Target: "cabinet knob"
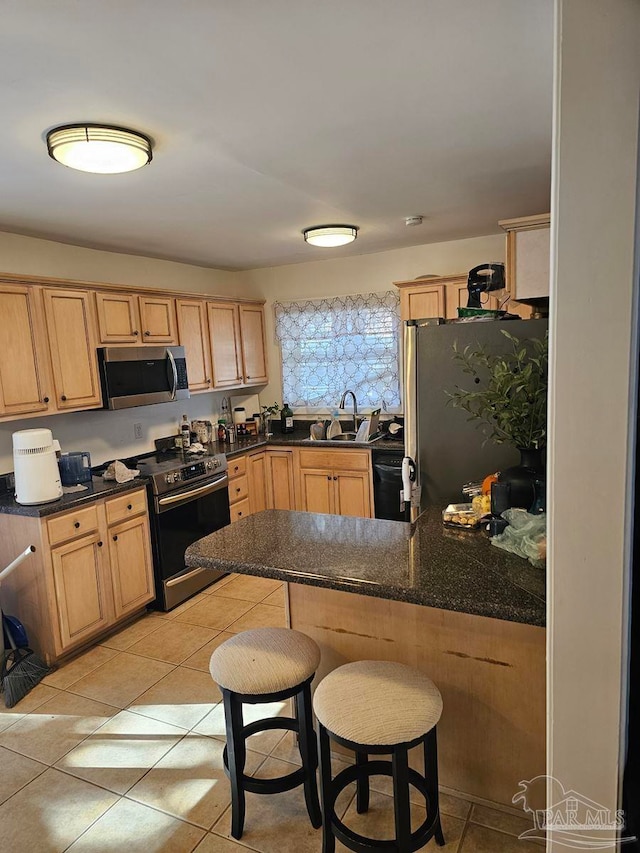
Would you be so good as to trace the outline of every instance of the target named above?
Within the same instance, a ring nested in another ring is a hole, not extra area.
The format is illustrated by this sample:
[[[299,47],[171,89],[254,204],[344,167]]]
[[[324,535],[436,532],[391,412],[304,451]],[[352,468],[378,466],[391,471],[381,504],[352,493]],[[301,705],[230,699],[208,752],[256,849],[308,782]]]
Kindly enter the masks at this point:
[[[76,529],[80,528],[80,522],[76,521],[74,524],[74,526]]]
[[[61,399],[62,401],[66,401],[67,399],[66,395],[61,395]]]
[[[113,542],[118,541],[118,537],[117,535],[113,535]]]
[[[150,336],[150,332],[149,331],[145,331],[144,334],[146,336]]]
[[[338,477],[337,476],[333,476],[333,480],[336,481],[338,480]]]
[[[239,466],[236,465],[234,468],[234,473],[238,472],[239,470]]]
[[[241,488],[240,487],[236,487],[236,493],[240,493],[241,492]]]
[[[102,541],[98,541],[97,544],[98,547],[102,547],[103,546],[103,542]]]
[[[242,511],[239,511],[238,513],[238,517],[242,516]]]
[[[328,481],[332,481],[330,480],[332,479],[330,475],[328,475],[327,478]]]
[[[247,381],[248,380],[252,378],[251,376],[247,375],[246,379],[247,377]]]
[[[128,504],[127,507],[128,510],[132,510],[132,504]]]
[[[209,378],[205,378],[207,379],[205,380],[207,385],[210,385],[211,384],[211,380]]]
[[[133,334],[134,336],[138,336],[139,335],[139,331],[137,330],[133,330]]]
[[[46,396],[43,399],[44,404],[49,402],[49,398],[50,397]]]

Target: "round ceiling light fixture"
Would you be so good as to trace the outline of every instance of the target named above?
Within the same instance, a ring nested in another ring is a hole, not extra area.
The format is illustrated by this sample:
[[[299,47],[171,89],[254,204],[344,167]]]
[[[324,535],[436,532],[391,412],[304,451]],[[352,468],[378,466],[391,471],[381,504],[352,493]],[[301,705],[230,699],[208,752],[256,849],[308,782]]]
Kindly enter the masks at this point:
[[[318,247],[338,247],[352,242],[357,238],[358,229],[356,226],[346,225],[323,225],[308,228],[303,231],[303,235],[306,242]]]
[[[48,132],[46,137],[48,152],[52,158],[64,165],[82,171],[103,174],[113,174],[133,171],[149,163],[152,158],[152,147],[151,140],[143,134],[122,127],[84,123],[56,127]]]

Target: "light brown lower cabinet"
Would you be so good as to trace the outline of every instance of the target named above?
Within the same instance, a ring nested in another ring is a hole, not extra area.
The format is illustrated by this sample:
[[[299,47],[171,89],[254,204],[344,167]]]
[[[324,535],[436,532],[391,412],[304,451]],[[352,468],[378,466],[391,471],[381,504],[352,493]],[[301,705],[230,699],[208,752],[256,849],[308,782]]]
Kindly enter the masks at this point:
[[[243,456],[236,457],[229,461],[229,492],[231,522],[268,509],[296,510],[294,463],[294,450],[264,448],[254,452],[250,452]]]
[[[303,449],[299,450],[298,497],[298,509],[304,511],[366,517],[372,517],[373,499],[373,491],[370,450],[345,450],[328,448],[326,449]]]
[[[23,621],[33,647],[50,663],[105,633],[127,617],[144,608],[155,596],[148,513],[144,488],[40,519],[23,516],[0,515],[0,563],[6,564],[30,543],[37,549],[3,584],[3,607]]]

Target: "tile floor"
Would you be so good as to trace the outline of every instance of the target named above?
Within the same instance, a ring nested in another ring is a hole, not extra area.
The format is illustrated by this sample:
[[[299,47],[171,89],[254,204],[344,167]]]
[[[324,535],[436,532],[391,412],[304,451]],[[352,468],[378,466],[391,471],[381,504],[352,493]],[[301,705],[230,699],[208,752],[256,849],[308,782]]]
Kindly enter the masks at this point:
[[[220,692],[209,676],[208,663],[213,649],[235,632],[253,627],[285,625],[283,585],[267,579],[229,576],[168,614],[150,613],[52,673],[13,709],[7,711],[0,699],[0,836],[3,848],[18,853],[108,853],[125,850],[129,853],[241,853],[247,849],[265,853],[320,853],[322,835],[309,825],[301,789],[267,797],[248,794],[246,828],[240,844],[229,837],[230,803],[228,784],[222,769],[224,726]],[[534,849],[516,837],[531,824],[524,818],[481,807],[443,793],[441,808],[447,845],[438,849],[433,840],[425,850],[453,853],[514,853]],[[252,737],[246,766],[249,773],[267,777],[288,772],[298,759],[291,735],[272,731]],[[393,813],[386,780],[374,780],[369,814],[357,815],[351,791],[344,791],[340,808],[348,824],[375,837],[390,837]],[[271,706],[247,708],[246,719],[289,711],[282,702]],[[419,800],[412,810],[415,821],[425,818]]]

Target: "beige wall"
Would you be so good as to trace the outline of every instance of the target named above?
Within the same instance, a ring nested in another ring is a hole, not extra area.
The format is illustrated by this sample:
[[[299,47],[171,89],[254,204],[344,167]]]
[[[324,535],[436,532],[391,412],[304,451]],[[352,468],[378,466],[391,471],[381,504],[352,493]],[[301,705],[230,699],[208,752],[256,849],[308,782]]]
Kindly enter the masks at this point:
[[[282,403],[282,395],[279,350],[274,339],[273,302],[382,291],[392,289],[392,281],[412,279],[423,274],[445,275],[465,272],[480,263],[504,260],[506,243],[504,234],[486,236],[420,246],[346,258],[311,261],[307,263],[246,271],[241,274],[245,283],[253,293],[266,299],[267,335],[271,382],[260,395],[261,404]]]
[[[640,87],[640,4],[633,0],[557,0],[554,160],[552,202],[551,377],[549,436],[549,484],[550,518],[548,640],[548,772],[569,788],[615,810],[618,796],[621,696],[624,686],[625,617],[628,576],[628,490],[631,387],[637,381],[633,361],[635,212],[638,145],[638,110]],[[547,849],[566,850],[555,842]]]

